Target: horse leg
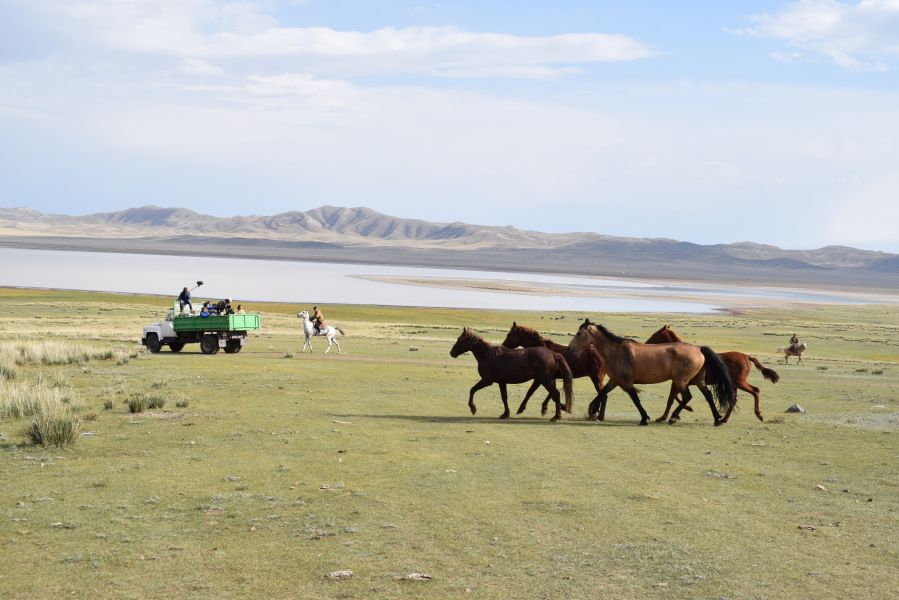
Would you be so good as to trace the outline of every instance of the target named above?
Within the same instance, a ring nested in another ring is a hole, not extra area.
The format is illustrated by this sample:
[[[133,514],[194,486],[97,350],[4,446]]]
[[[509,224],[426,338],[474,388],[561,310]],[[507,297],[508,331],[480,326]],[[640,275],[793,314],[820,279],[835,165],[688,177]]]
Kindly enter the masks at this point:
[[[505,383],[498,383],[504,408],[504,412],[500,415],[499,419],[505,419],[509,417],[510,413],[508,405],[507,388]]]
[[[541,406],[541,415],[545,415],[546,414],[548,410],[548,406],[549,402],[552,398],[551,394],[548,394]]]
[[[737,388],[745,391],[751,394],[754,398],[754,410],[757,417],[760,421],[764,421],[761,411],[760,404],[760,389],[746,382],[738,384]],[[727,412],[722,421],[726,423],[733,409],[733,405]]]
[[[312,352],[311,339],[309,336],[305,336],[305,341],[302,352],[306,352],[305,351],[308,346],[310,353]]]
[[[715,424],[717,426],[721,425],[724,421],[723,421],[721,416],[717,409],[711,392],[706,385],[696,385],[700,390],[706,399],[708,403],[714,418]]]
[[[692,398],[692,394],[687,386],[680,394],[682,399],[678,399],[677,394],[673,394],[669,393],[669,396],[664,414],[660,417],[656,419],[656,422],[663,422],[668,420],[669,412],[675,400],[678,402],[677,415],[680,411],[685,409],[692,412],[692,408],[687,405]],[[679,418],[672,415],[672,422],[678,420]],[[672,383],[672,390],[674,386]]]
[[[474,385],[471,389],[468,404],[472,415],[476,414],[476,407],[473,401],[474,395],[478,390],[491,386],[493,382],[483,379],[482,379]]]
[[[336,345],[337,349],[337,354],[340,354],[341,352],[340,346],[338,341],[337,340],[336,335],[333,339],[333,343]]]
[[[326,339],[328,343],[328,347],[325,351],[324,353],[327,354],[330,350],[332,346],[332,338],[326,336]]]
[[[588,409],[588,414],[590,418],[596,417],[599,421],[603,421],[608,394],[613,389],[619,385],[610,379],[603,388],[599,392],[596,397],[591,403]]]
[[[561,419],[561,397],[559,392],[555,385],[555,380],[551,378],[542,384],[547,390],[551,398],[555,401],[556,407],[555,415],[551,419],[551,423]]]
[[[541,384],[535,380],[528,390],[518,409],[516,414],[520,414],[524,412],[529,399],[539,386]],[[544,405],[544,409],[542,414],[545,414],[545,403]]]
[[[639,397],[635,388],[631,387],[626,389],[636,407],[640,413],[641,417],[640,425],[643,426],[647,425],[650,418],[642,406],[640,402]]]
[[[803,363],[802,356],[800,353],[798,356],[797,354],[798,359],[797,364],[801,364]]]

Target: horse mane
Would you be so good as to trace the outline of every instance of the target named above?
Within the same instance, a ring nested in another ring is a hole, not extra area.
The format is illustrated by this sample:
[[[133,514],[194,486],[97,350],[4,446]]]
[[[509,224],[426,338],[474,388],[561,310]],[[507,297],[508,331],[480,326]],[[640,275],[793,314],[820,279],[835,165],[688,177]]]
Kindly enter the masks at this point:
[[[598,329],[603,335],[611,340],[616,343],[621,343],[626,341],[626,339],[613,333],[609,330],[603,325],[595,323],[589,323]]]
[[[536,336],[542,343],[545,339],[536,329],[526,326],[518,324],[515,322],[512,326],[512,330],[523,334]]]

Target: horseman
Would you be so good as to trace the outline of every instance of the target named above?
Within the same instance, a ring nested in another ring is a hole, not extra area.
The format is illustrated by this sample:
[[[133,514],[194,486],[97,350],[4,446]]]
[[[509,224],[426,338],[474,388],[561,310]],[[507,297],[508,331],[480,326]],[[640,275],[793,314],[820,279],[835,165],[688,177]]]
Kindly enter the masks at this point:
[[[318,306],[314,306],[313,309],[314,311],[312,316],[312,320],[314,325],[316,329],[317,334],[321,334],[321,332],[325,326],[323,315]]]
[[[790,344],[791,349],[795,349],[798,348],[800,341],[797,334],[795,332],[790,339]]]

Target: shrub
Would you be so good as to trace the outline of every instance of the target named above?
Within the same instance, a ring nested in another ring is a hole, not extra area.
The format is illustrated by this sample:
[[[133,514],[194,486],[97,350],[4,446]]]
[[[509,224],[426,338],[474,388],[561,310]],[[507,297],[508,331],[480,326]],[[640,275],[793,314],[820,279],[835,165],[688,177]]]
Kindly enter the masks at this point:
[[[4,392],[0,397],[0,419],[7,418],[17,419],[43,413],[49,414],[66,406],[71,409],[79,409],[80,405],[73,388],[51,388],[44,380],[39,378],[37,382],[27,382],[17,381],[6,384]]]
[[[52,445],[59,447],[64,447],[73,444],[77,438],[80,430],[80,421],[70,410],[52,410],[34,415],[31,423],[25,430],[25,434],[33,444],[40,445],[46,447]]]
[[[286,352],[285,351],[284,358],[289,359],[294,358],[295,354],[292,352],[288,352],[290,351]]]
[[[189,405],[189,401],[186,399],[182,400],[180,400],[176,402],[176,407],[181,408],[187,408]]]
[[[138,413],[143,412],[147,409],[148,405],[148,400],[146,396],[139,393],[132,395],[128,402],[129,412],[134,413]]]
[[[166,402],[166,399],[160,395],[152,395],[148,397],[148,402],[147,407],[150,409],[159,409],[163,408]]]
[[[112,410],[114,405],[113,401],[110,399],[106,399],[104,402],[103,406],[104,410]]]

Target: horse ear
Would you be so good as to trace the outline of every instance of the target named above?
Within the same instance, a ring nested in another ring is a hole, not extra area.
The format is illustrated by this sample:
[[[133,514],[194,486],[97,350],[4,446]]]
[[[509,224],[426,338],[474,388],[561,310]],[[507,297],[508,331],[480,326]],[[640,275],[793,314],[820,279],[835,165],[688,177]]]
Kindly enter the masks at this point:
[[[512,327],[515,328],[517,327],[517,322],[513,320]]]

